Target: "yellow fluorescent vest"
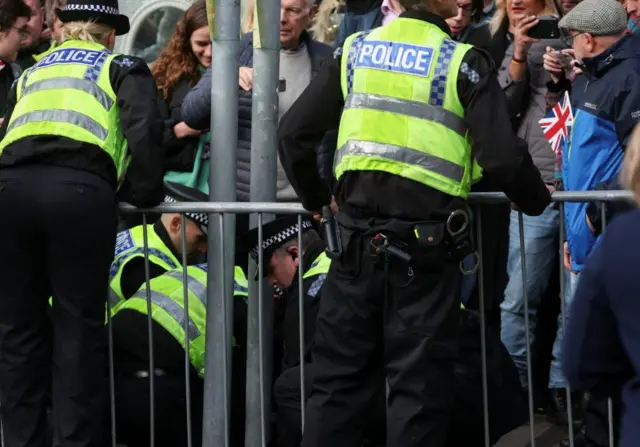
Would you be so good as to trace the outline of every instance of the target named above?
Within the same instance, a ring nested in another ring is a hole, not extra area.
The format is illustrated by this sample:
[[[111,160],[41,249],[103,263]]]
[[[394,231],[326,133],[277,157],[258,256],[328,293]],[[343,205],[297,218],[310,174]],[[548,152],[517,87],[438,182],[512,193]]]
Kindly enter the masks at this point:
[[[122,274],[126,265],[134,258],[143,258],[145,254],[144,241],[144,226],[138,226],[131,229],[120,232],[117,236],[114,258],[110,270],[110,278],[109,301],[113,314],[119,305],[125,301],[121,286],[121,282]],[[157,265],[168,271],[171,270],[181,268],[182,263],[174,255],[171,250],[160,238],[152,225],[147,225],[147,238],[149,262]]]
[[[314,261],[311,265],[305,272],[303,275],[303,279],[307,279],[313,276],[317,276],[323,274],[327,274],[329,270],[331,264],[331,260],[327,256],[324,250]]]
[[[9,121],[6,135],[0,144],[0,154],[9,145],[24,138],[41,135],[50,135],[64,137],[98,146],[112,158],[117,172],[118,184],[122,182],[128,161],[126,140],[122,133],[116,95],[111,85],[110,76],[110,64],[117,55],[112,53],[99,44],[75,40],[68,40],[47,53],[32,67],[24,72],[18,80],[16,86],[17,102]]]
[[[464,56],[473,47],[452,40],[436,26],[420,20],[399,18],[388,25],[352,35],[345,42],[342,53],[341,82],[345,105],[339,129],[338,148],[334,161],[334,169],[337,180],[347,171],[374,170],[388,172],[420,183],[450,195],[466,198],[471,184],[481,179],[481,169],[474,160],[463,109],[457,93],[457,80]]]
[[[203,378],[205,367],[206,317],[207,287],[207,265],[187,266],[188,316],[185,311],[183,273],[182,269],[172,270],[151,280],[149,294],[151,299],[152,319],[160,325],[179,342],[182,347],[186,350],[185,321],[188,328],[189,350],[190,362]],[[119,306],[114,317],[123,310],[127,309],[136,311],[148,316],[147,293],[146,284],[137,292],[128,300]],[[241,268],[236,266],[234,273],[234,297],[246,297],[248,293],[248,283],[245,275]]]

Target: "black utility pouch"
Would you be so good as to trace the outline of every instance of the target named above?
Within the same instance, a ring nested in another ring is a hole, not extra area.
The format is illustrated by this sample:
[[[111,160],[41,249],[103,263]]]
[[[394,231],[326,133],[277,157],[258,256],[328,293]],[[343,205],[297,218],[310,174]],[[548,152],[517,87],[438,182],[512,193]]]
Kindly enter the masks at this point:
[[[416,257],[416,261],[430,268],[437,267],[441,267],[443,261],[449,258],[445,243],[446,231],[446,225],[442,222],[424,222],[414,225],[414,234],[417,240],[418,244],[419,253]]]

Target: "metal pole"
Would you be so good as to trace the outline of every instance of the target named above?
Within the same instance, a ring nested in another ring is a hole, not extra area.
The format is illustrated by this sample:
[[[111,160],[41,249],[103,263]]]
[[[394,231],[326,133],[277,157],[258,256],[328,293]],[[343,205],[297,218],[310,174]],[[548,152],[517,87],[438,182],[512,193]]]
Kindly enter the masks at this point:
[[[251,154],[251,183],[250,194],[251,202],[276,202],[277,133],[278,121],[278,91],[280,40],[280,0],[257,0],[255,6],[255,23],[253,49],[253,72]],[[269,436],[271,405],[270,387],[272,372],[271,357],[273,338],[271,324],[273,309],[270,287],[264,287],[263,278],[259,278],[257,283],[250,276],[247,336],[247,358],[246,447],[259,447],[266,446]],[[256,215],[252,215],[250,221],[251,229],[258,225]],[[257,269],[254,262],[250,260],[250,275]],[[272,215],[264,215],[263,219],[265,223],[273,219]],[[261,306],[250,305],[255,302]]]
[[[231,363],[233,304],[233,268],[235,252],[235,215],[229,214],[219,218],[210,212],[209,217],[207,311],[207,322],[203,422],[203,447],[228,447],[230,442],[229,436]],[[214,10],[212,48],[211,132],[211,158],[209,184],[211,202],[235,202],[238,107],[238,66],[240,27],[240,0],[206,0],[210,20]]]

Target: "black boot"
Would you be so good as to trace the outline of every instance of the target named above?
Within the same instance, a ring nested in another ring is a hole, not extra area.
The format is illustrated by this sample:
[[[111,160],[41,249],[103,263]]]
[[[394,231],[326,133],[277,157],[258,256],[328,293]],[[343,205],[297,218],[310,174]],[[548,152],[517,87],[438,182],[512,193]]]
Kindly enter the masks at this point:
[[[556,389],[550,389],[549,396],[547,418],[552,424],[564,427],[568,426],[567,403],[567,399],[566,390],[563,388],[558,388]]]
[[[584,430],[582,430],[575,434],[573,447],[600,447],[599,445],[589,440],[586,436]],[[570,442],[568,437],[562,441],[554,447],[570,447]]]

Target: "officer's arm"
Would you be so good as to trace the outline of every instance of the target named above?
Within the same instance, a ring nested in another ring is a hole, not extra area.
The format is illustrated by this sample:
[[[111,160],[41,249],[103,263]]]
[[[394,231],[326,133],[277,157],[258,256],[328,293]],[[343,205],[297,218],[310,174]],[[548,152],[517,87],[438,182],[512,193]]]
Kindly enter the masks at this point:
[[[164,152],[163,147],[164,119],[161,111],[164,106],[156,87],[155,81],[146,63],[141,59],[128,56],[117,56],[111,65],[111,82],[117,97],[123,134],[127,141],[131,159],[123,192],[127,201],[139,207],[150,207],[163,201]]]
[[[17,82],[14,82],[7,99],[7,107],[3,122],[0,128],[0,141],[3,139],[6,133],[9,122],[17,101],[16,88]]]
[[[316,149],[323,139],[328,130],[338,127],[344,103],[340,82],[340,61],[338,56],[325,63],[315,78],[283,117],[278,130],[279,143],[278,148],[280,160],[289,180],[305,208],[312,211],[317,211],[330,203],[331,193],[328,184],[321,179],[317,165]]]
[[[550,201],[550,195],[529,153],[527,144],[516,136],[512,129],[506,99],[493,71],[493,64],[489,56],[481,50],[473,49],[465,55],[458,79],[457,86],[460,99],[465,110],[465,118],[473,143],[474,155],[479,165],[498,183],[509,198],[525,213],[531,215],[540,215]]]

